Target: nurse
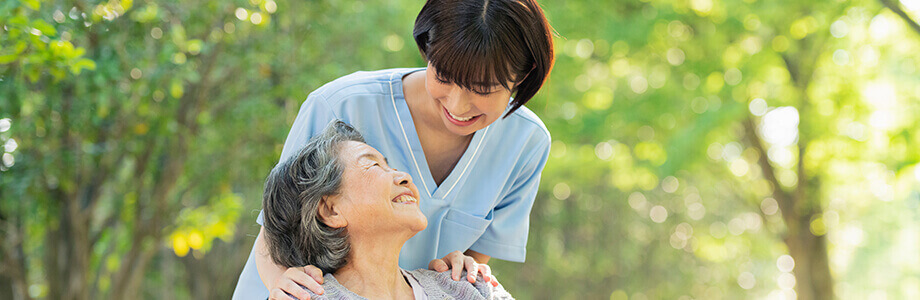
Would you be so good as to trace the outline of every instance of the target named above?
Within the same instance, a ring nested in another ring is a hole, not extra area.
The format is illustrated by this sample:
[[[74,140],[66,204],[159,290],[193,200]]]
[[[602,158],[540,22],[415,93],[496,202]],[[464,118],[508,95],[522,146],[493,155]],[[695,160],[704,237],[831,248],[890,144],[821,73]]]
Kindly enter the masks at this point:
[[[439,272],[453,268],[456,280],[463,268],[474,272],[493,258],[518,262],[524,262],[530,214],[550,146],[550,135],[540,119],[523,105],[533,97],[542,86],[552,67],[554,59],[551,29],[540,7],[534,0],[427,0],[416,20],[413,36],[428,66],[422,68],[407,68],[353,73],[330,82],[311,93],[302,105],[282,150],[280,161],[289,159],[333,119],[343,120],[364,134],[367,143],[388,158],[390,167],[408,172],[417,182],[421,198],[421,210],[428,219],[428,227],[407,241],[400,254],[399,263],[403,269],[431,268]],[[232,299],[308,299],[301,286],[322,295],[322,275],[316,267],[283,268],[272,263],[261,229]],[[262,224],[261,213],[257,223]]]

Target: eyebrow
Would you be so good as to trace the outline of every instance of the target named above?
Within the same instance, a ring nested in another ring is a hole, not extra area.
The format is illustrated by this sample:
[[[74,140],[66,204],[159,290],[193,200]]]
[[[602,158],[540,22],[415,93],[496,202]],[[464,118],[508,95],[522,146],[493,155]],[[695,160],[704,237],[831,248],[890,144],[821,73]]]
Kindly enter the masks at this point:
[[[367,158],[372,160],[379,161],[381,156],[378,155],[373,153],[367,152],[366,152],[362,154],[357,158],[359,159],[363,158]],[[386,157],[383,157],[383,161],[388,165],[389,165],[388,161]]]

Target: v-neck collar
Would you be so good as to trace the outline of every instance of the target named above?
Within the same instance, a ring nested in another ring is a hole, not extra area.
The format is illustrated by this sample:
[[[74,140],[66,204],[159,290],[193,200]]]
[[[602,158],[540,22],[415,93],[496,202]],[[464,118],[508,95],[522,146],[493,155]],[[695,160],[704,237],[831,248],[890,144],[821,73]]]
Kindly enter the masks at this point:
[[[491,126],[474,132],[472,139],[460,159],[440,185],[436,184],[429,167],[416,130],[403,90],[402,77],[408,73],[423,70],[424,68],[417,69],[396,71],[390,74],[389,84],[392,106],[397,117],[403,136],[403,141],[411,150],[410,155],[415,167],[417,174],[421,175],[422,189],[431,199],[441,200],[451,193],[464,176],[468,176],[469,170],[478,156],[484,140]]]

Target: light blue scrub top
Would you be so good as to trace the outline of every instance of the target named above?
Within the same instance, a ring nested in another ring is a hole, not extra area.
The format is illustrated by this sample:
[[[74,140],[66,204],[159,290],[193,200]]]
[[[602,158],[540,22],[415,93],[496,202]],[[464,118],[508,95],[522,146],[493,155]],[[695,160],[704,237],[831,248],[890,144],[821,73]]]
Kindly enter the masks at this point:
[[[332,119],[339,119],[354,126],[364,137],[367,143],[387,157],[390,166],[410,174],[421,193],[420,208],[428,219],[428,227],[406,242],[400,254],[400,267],[410,270],[425,268],[432,259],[440,258],[453,251],[470,249],[498,259],[521,262],[525,259],[530,213],[538,188],[541,173],[548,157],[550,146],[550,134],[540,119],[526,107],[522,107],[506,118],[500,118],[489,126],[474,133],[471,143],[450,174],[441,184],[437,185],[432,177],[403,93],[402,76],[421,69],[393,69],[369,72],[356,72],[333,81],[312,92],[302,105],[285,143],[280,160],[284,161],[299,151],[311,137],[320,133]],[[260,279],[256,268],[253,250],[237,284],[233,299],[265,299],[269,294]],[[261,212],[257,222],[262,225]]]

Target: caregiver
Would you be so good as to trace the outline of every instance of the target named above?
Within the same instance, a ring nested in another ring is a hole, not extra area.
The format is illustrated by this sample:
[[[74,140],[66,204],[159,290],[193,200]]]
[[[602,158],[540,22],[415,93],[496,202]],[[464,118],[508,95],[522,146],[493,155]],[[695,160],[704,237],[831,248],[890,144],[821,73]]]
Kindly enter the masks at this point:
[[[454,279],[459,279],[461,269],[476,270],[473,261],[484,264],[491,258],[524,262],[530,213],[550,147],[550,135],[540,119],[523,105],[541,88],[551,69],[554,59],[551,29],[540,7],[534,0],[428,0],[418,15],[413,32],[419,50],[428,63],[426,68],[398,69],[354,73],[335,80],[312,92],[302,105],[282,150],[280,161],[289,159],[333,119],[341,119],[363,133],[367,143],[388,157],[390,166],[410,174],[420,188],[421,210],[428,219],[428,227],[406,242],[400,254],[399,266],[411,270],[426,266],[437,271],[454,268]],[[273,289],[272,296],[289,294],[305,300],[299,285],[321,295],[322,274],[316,267],[284,268],[272,263],[261,229],[236,288],[233,299],[265,299]],[[464,258],[460,252],[474,259]]]

